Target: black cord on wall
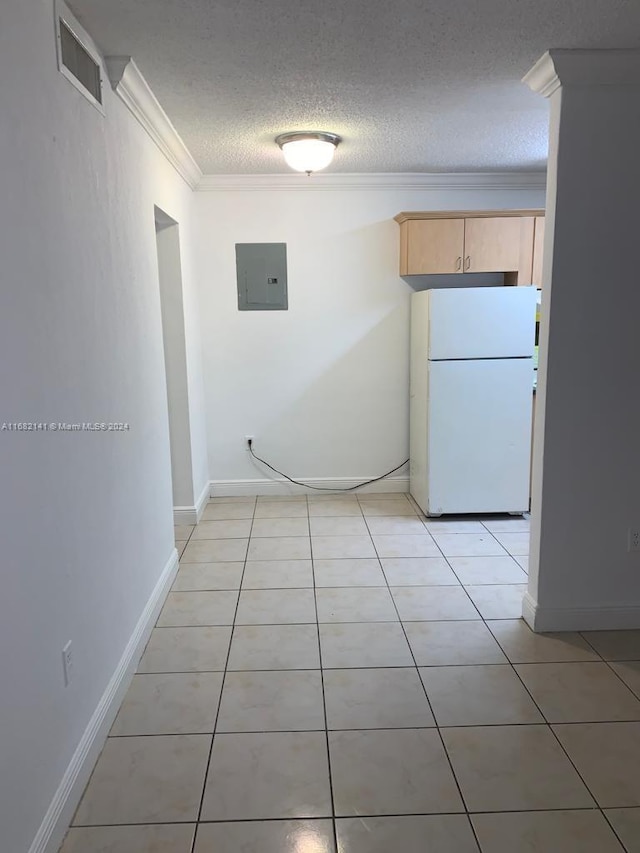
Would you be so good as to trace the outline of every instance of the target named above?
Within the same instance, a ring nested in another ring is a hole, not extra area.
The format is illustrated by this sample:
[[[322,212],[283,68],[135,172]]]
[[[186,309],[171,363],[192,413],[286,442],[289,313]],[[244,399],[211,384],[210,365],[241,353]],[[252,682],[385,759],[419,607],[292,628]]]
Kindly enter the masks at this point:
[[[294,479],[277,469],[260,457],[255,454],[252,447],[253,439],[247,439],[248,447],[252,457],[275,473],[292,483],[297,485],[316,490],[323,490],[335,492],[341,492],[339,491],[349,492],[370,484],[381,480],[396,472],[408,463],[408,458],[399,465],[382,475],[365,481],[350,487],[341,488],[314,486]]]

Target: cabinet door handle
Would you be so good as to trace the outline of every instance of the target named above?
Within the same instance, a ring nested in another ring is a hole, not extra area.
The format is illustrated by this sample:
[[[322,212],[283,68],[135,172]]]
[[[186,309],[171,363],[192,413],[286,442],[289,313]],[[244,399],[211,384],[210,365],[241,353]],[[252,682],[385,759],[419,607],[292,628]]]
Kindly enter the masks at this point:
[[[456,264],[456,271],[460,271],[462,266],[462,258],[460,255],[457,259]]]
[[[467,256],[465,259],[465,264],[464,268],[466,272],[467,271],[469,270],[471,265],[471,261],[470,256]]]

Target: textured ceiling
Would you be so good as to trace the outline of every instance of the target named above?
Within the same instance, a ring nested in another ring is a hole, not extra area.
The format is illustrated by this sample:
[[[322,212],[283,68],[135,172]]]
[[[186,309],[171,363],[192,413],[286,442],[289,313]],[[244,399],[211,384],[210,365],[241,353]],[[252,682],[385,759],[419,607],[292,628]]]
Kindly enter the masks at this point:
[[[548,113],[546,100],[530,92],[519,80],[547,48],[640,48],[640,2],[634,0],[334,0],[72,0],[72,8],[106,55],[131,55],[205,174],[281,173],[287,170],[273,139],[278,133],[303,129],[327,130],[344,136],[330,171],[372,173],[543,169],[546,158]]]

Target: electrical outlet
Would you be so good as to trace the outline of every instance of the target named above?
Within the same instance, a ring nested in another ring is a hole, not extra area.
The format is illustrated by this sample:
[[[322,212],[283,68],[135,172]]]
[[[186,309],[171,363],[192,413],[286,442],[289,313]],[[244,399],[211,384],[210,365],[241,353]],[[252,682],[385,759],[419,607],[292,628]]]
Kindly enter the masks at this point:
[[[640,551],[640,528],[629,528],[628,533],[628,552],[635,552]]]
[[[72,682],[74,673],[74,662],[72,644],[70,640],[64,647],[62,651],[64,682],[66,688]]]
[[[244,447],[246,451],[249,451],[249,441],[253,442],[256,438],[252,435],[245,435],[244,438]]]

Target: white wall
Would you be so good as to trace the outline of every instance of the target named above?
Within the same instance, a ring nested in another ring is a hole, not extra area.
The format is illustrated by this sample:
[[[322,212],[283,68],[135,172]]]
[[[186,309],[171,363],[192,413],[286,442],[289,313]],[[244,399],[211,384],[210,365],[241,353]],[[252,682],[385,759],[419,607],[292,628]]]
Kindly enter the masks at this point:
[[[200,308],[197,282],[199,273],[196,262],[196,231],[193,210],[193,194],[191,192],[183,220],[179,223],[182,278],[182,288],[185,340],[186,368],[187,372],[192,479],[195,502],[209,496],[209,474],[202,350],[200,326]]]
[[[166,217],[156,209],[156,233],[162,324],[164,357],[167,391],[173,503],[175,507],[195,506],[195,501],[190,434],[189,394],[186,359],[185,332],[179,227],[173,220],[165,221]]]
[[[552,95],[548,199],[536,433],[531,562],[528,603],[524,614],[539,631],[636,627],[640,626],[640,553],[627,552],[627,529],[640,527],[638,440],[640,433],[640,402],[636,392],[640,365],[637,182],[640,143],[639,82],[640,52],[632,59],[608,51],[579,55],[563,58],[558,74],[562,83],[566,69],[569,82]]]
[[[173,551],[171,478],[154,221],[154,203],[180,222],[187,323],[196,315],[193,290],[191,192],[110,89],[105,89],[105,118],[89,104],[56,69],[52,3],[47,0],[3,0],[0,34],[0,267],[0,421],[128,421],[129,433],[0,433],[2,580],[0,603],[0,818],[2,850],[26,852],[150,595]],[[74,643],[75,681],[63,687],[61,651],[68,639]],[[206,481],[202,450],[198,476]]]
[[[458,190],[440,191],[341,189],[309,189],[213,190],[196,194],[198,261],[211,479],[219,492],[238,490],[240,480],[261,480],[265,475],[243,448],[245,434],[254,434],[256,451],[293,478],[367,478],[381,474],[408,458],[408,369],[410,284],[399,277],[399,227],[392,219],[401,210],[523,208],[544,206],[543,190]],[[288,312],[239,312],[236,305],[235,242],[287,242],[289,305]]]

